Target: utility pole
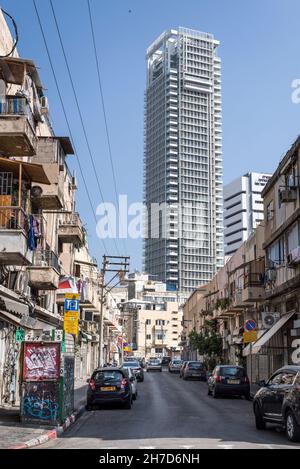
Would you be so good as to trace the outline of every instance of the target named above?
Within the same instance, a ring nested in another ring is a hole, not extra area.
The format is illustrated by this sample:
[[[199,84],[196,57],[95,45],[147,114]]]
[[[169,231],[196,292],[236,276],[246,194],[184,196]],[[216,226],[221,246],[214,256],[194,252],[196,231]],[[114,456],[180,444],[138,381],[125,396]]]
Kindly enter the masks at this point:
[[[126,256],[113,256],[103,255],[102,271],[101,269],[102,276],[101,291],[100,304],[99,327],[99,343],[98,364],[99,368],[103,366],[103,340],[104,324],[103,311],[105,290],[109,292],[123,281],[125,274],[129,272],[129,265],[130,257]],[[116,274],[109,280],[107,284],[105,282],[105,275],[109,272]],[[112,286],[110,286],[117,277],[118,279],[117,283]],[[122,348],[123,350],[123,343]]]

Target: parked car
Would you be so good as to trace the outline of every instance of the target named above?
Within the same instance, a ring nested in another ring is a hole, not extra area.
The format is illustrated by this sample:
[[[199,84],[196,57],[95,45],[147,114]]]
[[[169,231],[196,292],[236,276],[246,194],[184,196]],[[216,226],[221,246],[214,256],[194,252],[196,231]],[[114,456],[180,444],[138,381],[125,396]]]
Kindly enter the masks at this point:
[[[290,441],[296,442],[300,442],[300,366],[286,366],[276,371],[267,382],[263,381],[259,383],[261,387],[254,397],[253,404],[253,408],[255,416],[256,428],[261,430],[266,428],[266,423],[274,423],[281,426],[285,429],[287,437]]]
[[[203,381],[207,381],[207,370],[205,364],[199,361],[188,361],[185,366],[182,372],[182,377],[185,381],[186,380],[193,378],[199,379]]]
[[[138,381],[143,382],[144,380],[144,371],[137,359],[131,360],[133,361],[124,361],[123,366],[123,367],[130,368],[131,368],[136,377]]]
[[[157,358],[150,358],[147,363],[146,370],[147,368],[147,372],[151,371],[152,370],[156,370],[161,372],[162,370],[162,363],[161,359]]]
[[[168,368],[170,373],[179,373],[183,362],[182,361],[181,359],[174,359],[169,363],[169,367]]]
[[[168,366],[171,360],[171,357],[164,356],[166,357],[162,357],[162,366]]]
[[[180,378],[182,378],[185,367],[188,362],[187,361],[183,361],[183,362],[180,369]]]
[[[134,400],[136,400],[138,396],[138,390],[137,379],[133,371],[130,367],[127,368],[124,363],[124,369],[127,370],[129,378],[129,380],[131,384],[133,399]]]
[[[250,400],[250,383],[246,371],[243,367],[232,365],[220,365],[214,368],[212,375],[208,379],[208,395],[213,395],[214,399],[222,395],[229,395],[244,396],[248,400]]]
[[[100,368],[94,371],[91,377],[88,381],[87,399],[86,408],[89,411],[93,409],[93,406],[101,404],[121,403],[127,409],[131,409],[133,397],[131,384],[127,370],[120,368],[110,368],[106,367],[104,368]]]

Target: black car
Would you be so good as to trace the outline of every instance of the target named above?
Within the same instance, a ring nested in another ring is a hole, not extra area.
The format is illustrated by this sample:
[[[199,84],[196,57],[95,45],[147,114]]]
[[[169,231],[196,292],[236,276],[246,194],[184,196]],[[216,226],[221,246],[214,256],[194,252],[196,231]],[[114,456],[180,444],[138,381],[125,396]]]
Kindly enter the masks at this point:
[[[100,368],[94,371],[90,380],[88,380],[87,401],[86,408],[88,411],[92,410],[95,405],[117,403],[123,404],[125,409],[131,409],[133,399],[131,385],[128,373],[125,369],[119,368],[110,368],[106,367],[104,368]]]
[[[138,360],[131,360],[133,361],[126,360],[125,362],[124,360],[123,366],[127,368],[131,368],[136,377],[137,381],[142,382],[144,381],[144,372],[143,368]]]
[[[285,428],[286,433],[289,440],[295,442],[300,442],[300,366],[285,366],[275,372],[268,382],[262,381],[259,383],[261,387],[254,397],[253,406],[256,424],[256,428],[260,430],[265,429],[267,423],[271,423],[279,425]]]
[[[250,400],[250,383],[245,369],[239,366],[231,365],[218,365],[214,370],[212,374],[208,379],[208,395],[213,395],[214,399],[222,395],[229,395],[244,396],[248,400]]]
[[[171,361],[171,357],[165,356],[161,359],[162,366],[168,366]]]

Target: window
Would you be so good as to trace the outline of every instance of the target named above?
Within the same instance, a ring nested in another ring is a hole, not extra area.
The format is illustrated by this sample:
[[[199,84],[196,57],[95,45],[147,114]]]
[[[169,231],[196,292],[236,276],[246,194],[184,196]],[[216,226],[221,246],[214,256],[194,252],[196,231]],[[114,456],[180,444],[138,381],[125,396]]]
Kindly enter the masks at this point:
[[[151,319],[146,319],[146,325],[151,325]]]
[[[274,376],[269,380],[268,385],[279,385],[281,383],[282,373],[279,373]]]
[[[273,219],[274,217],[274,202],[273,200],[268,204],[267,209],[267,221],[269,221]]]
[[[298,228],[298,224],[296,223],[287,233],[287,239],[288,249],[288,253],[291,253],[294,249],[298,248],[299,244],[299,237]]]
[[[284,261],[285,254],[284,245],[284,240],[285,239],[281,238],[270,246],[267,251],[267,259],[276,265],[281,265]]]
[[[283,374],[282,372],[280,383],[278,384],[283,385],[293,385],[295,378],[295,373],[285,372]]]
[[[146,337],[147,340],[151,340],[151,334],[147,334]]]

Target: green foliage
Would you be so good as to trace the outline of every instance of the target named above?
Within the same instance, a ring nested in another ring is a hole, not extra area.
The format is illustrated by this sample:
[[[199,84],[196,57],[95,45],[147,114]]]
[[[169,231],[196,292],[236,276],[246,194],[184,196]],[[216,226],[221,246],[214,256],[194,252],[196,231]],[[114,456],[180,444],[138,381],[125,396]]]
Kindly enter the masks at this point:
[[[200,355],[206,356],[206,361],[209,368],[210,369],[214,368],[215,364],[221,361],[222,353],[222,338],[217,332],[217,320],[212,320],[210,321],[205,321],[204,327],[202,333],[197,333],[194,329],[189,335],[190,343],[193,349],[198,351]]]

